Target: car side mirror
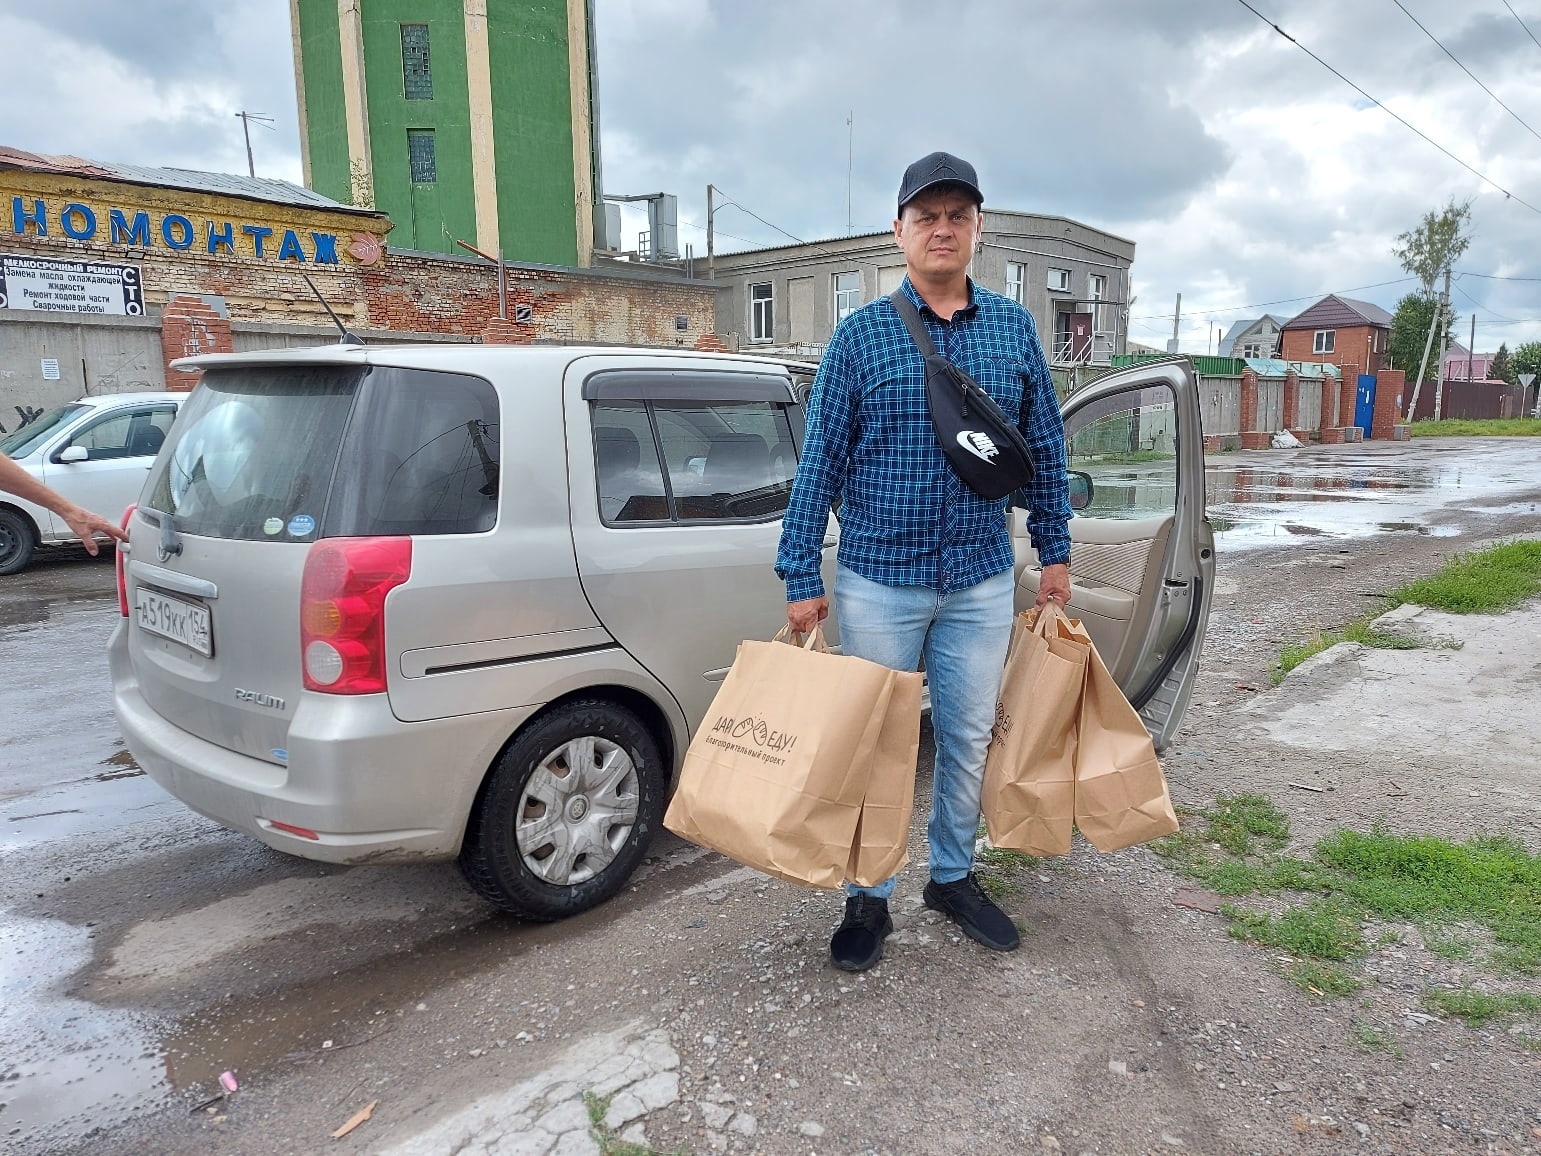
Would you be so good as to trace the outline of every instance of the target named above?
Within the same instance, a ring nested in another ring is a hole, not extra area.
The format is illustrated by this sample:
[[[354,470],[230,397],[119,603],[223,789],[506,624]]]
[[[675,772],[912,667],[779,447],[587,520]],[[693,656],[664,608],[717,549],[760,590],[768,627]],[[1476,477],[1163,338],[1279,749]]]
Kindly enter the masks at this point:
[[[1073,511],[1083,510],[1091,505],[1094,494],[1094,485],[1090,475],[1080,471],[1068,471],[1069,504]]]
[[[84,446],[72,445],[65,448],[58,456],[57,461],[68,464],[87,461],[89,457],[89,452]]]

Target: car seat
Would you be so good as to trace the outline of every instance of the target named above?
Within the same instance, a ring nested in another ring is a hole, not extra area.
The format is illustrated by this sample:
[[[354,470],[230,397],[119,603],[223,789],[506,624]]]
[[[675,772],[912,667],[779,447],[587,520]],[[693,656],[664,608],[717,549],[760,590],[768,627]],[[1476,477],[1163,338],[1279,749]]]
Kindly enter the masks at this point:
[[[147,422],[135,427],[132,432],[128,448],[128,456],[152,456],[158,452],[165,440],[165,432],[157,426]]]
[[[769,447],[758,434],[718,434],[711,442],[703,472],[703,479],[709,492],[716,494],[739,494],[763,488],[771,484]]]

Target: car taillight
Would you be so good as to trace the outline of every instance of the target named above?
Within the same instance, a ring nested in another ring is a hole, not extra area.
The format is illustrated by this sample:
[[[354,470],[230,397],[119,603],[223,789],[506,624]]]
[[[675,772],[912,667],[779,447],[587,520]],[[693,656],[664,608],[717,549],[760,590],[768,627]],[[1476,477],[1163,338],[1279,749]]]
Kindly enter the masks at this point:
[[[411,571],[411,538],[405,537],[323,539],[312,546],[304,566],[301,593],[301,645],[304,687],[309,690],[338,694],[372,694],[386,690],[386,662],[384,606],[388,592],[408,579]]]
[[[128,553],[128,546],[124,543],[118,543],[115,553],[115,571],[120,610],[120,615],[126,618],[129,614],[126,580],[126,557]],[[126,532],[137,507],[137,503],[128,506],[124,512],[120,525]]]

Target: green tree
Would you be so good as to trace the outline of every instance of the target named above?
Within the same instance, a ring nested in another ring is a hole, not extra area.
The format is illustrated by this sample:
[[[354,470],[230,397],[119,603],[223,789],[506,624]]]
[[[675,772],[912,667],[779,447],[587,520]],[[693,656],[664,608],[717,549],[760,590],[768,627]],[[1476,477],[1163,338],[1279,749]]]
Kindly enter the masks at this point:
[[[1517,347],[1511,359],[1512,368],[1516,378],[1519,373],[1533,373],[1541,377],[1541,342],[1530,342]]]
[[[1516,380],[1516,371],[1507,347],[1507,343],[1502,343],[1495,355],[1488,372],[1488,377],[1514,384]]]
[[[1438,303],[1431,297],[1414,291],[1403,297],[1394,312],[1389,343],[1391,367],[1404,370],[1408,384],[1414,383],[1422,359],[1429,331]],[[1436,332],[1423,381],[1434,382],[1438,375],[1437,359],[1441,342],[1449,334],[1449,322],[1447,318],[1444,334]]]
[[[1458,205],[1453,199],[1439,212],[1429,211],[1417,227],[1399,235],[1393,253],[1406,271],[1419,279],[1425,296],[1433,298],[1435,282],[1470,246],[1470,201]]]

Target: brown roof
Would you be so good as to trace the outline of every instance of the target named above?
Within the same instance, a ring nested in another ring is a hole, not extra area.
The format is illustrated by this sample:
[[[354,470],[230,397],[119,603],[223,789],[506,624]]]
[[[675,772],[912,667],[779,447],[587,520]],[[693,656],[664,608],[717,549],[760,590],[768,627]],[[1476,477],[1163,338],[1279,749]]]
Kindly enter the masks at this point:
[[[61,174],[106,177],[114,176],[111,172],[81,158],[70,156],[42,156],[0,144],[0,169],[16,169]]]
[[[1380,307],[1368,302],[1329,294],[1283,325],[1285,331],[1305,329],[1348,328],[1363,326],[1390,328],[1393,317]]]

